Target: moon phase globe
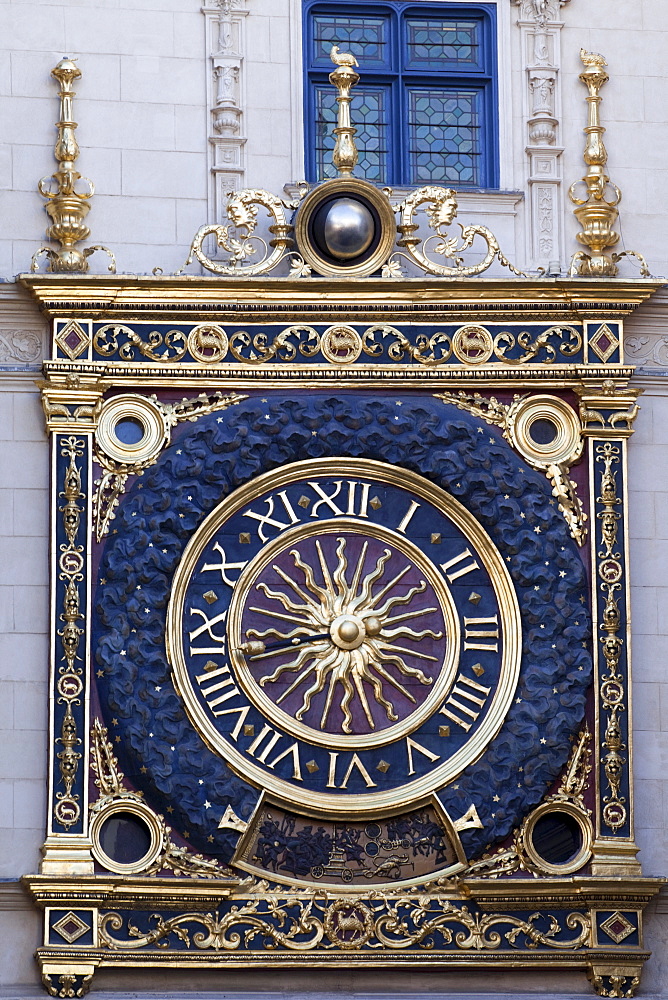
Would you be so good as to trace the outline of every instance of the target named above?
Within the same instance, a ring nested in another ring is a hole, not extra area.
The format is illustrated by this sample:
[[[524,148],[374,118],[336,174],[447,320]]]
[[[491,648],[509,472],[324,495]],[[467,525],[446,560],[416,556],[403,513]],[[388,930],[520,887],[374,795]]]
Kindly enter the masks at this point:
[[[376,224],[372,213],[367,206],[357,199],[350,197],[338,197],[327,201],[317,210],[313,223],[313,237],[320,251],[338,260],[344,261],[358,258],[368,250],[375,236]]]

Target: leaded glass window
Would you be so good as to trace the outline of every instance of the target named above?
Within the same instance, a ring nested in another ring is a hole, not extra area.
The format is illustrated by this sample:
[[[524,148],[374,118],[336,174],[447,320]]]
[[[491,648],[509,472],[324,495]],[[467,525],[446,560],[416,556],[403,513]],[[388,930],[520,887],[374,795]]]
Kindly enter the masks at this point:
[[[439,2],[418,5],[399,0],[368,0],[354,4],[306,0],[305,45],[308,80],[306,104],[307,126],[307,174],[312,181],[337,176],[331,161],[337,109],[334,90],[327,78],[333,67],[329,55],[332,45],[353,53],[360,63],[361,82],[353,91],[351,113],[358,130],[356,140],[360,156],[354,174],[379,184],[451,184],[456,187],[488,187],[496,185],[497,140],[494,8],[490,5]]]

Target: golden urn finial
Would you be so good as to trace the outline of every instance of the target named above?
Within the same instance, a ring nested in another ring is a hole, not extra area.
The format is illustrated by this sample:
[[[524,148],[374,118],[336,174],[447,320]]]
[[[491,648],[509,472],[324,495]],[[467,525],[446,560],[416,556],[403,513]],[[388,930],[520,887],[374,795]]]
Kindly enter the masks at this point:
[[[77,122],[73,120],[73,100],[75,93],[71,84],[82,75],[74,59],[63,58],[50,73],[60,84],[60,115],[57,123],[58,135],[54,149],[54,155],[58,163],[58,169],[51,175],[40,180],[38,186],[39,193],[47,199],[46,210],[53,222],[47,229],[47,237],[62,244],[59,250],[43,246],[32,256],[31,271],[37,271],[39,258],[43,253],[49,260],[47,270],[51,272],[87,272],[89,267],[87,258],[96,250],[102,250],[110,256],[112,261],[108,271],[116,272],[114,255],[104,246],[95,246],[80,250],[74,245],[90,236],[90,230],[83,222],[90,209],[89,201],[94,193],[94,184],[76,170],[75,163],[79,155],[79,148],[75,134]],[[80,180],[90,189],[83,194],[75,189]]]
[[[357,130],[351,123],[350,112],[351,90],[359,80],[359,74],[352,68],[359,65],[354,55],[340,52],[337,45],[333,45],[330,51],[330,59],[337,67],[329,76],[329,80],[337,89],[337,99],[338,106],[337,127],[333,130],[336,140],[332,160],[340,175],[350,175],[358,160],[358,153],[354,139]]]
[[[578,77],[588,89],[588,122],[584,130],[586,137],[583,158],[588,169],[586,175],[579,181],[574,182],[569,189],[569,197],[575,206],[574,213],[582,228],[575,238],[591,250],[589,254],[581,250],[574,254],[571,261],[570,274],[589,277],[613,277],[618,273],[617,262],[624,256],[635,256],[641,261],[641,274],[648,277],[649,271],[643,257],[634,251],[625,251],[620,254],[606,254],[604,249],[616,246],[620,237],[613,227],[618,215],[617,205],[621,202],[621,192],[605,172],[607,153],[602,137],[606,129],[600,124],[599,107],[601,101],[600,90],[610,77],[604,68],[608,64],[603,56],[580,48],[580,58],[585,68]],[[586,197],[578,198],[575,194],[576,184],[586,185]]]

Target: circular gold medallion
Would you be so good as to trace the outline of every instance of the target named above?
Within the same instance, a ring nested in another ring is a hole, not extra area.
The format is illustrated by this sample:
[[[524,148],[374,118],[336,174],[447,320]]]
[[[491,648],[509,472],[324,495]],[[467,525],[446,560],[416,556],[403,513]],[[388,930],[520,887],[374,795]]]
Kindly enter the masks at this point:
[[[298,462],[266,474],[236,491],[208,516],[190,541],[175,575],[168,617],[168,648],[178,688],[192,721],[207,743],[243,777],[306,811],[369,816],[418,801],[448,782],[480,754],[499,729],[513,698],[519,670],[521,631],[516,596],[502,558],[481,526],[456,499],[412,472],[368,460],[338,458]]]

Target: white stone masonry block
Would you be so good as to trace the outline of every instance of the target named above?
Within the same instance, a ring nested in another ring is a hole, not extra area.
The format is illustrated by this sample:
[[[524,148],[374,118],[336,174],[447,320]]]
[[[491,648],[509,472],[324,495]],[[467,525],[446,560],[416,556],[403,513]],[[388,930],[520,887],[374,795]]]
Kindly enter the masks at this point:
[[[173,242],[176,236],[175,203],[173,198],[146,197],[138,198],[116,196],[114,197],[100,197],[98,204],[98,210],[96,237],[116,253],[118,273],[126,273],[129,269],[126,244],[130,242],[147,244],[149,256],[154,243]]]
[[[660,697],[662,685],[655,683],[633,682],[633,722],[634,732],[647,731],[661,731]]]
[[[668,564],[668,539],[636,539],[631,551],[631,578],[636,586],[660,587],[665,583],[666,575],[666,568]]]
[[[112,54],[127,54],[150,57],[156,54],[171,56],[173,52],[173,20],[171,12],[141,10],[134,7],[130,9],[108,9],[103,2],[83,8],[64,8],[66,41],[70,51],[78,53],[83,63],[84,57],[95,53]]]
[[[174,111],[170,104],[158,103],[156,99],[158,95],[154,94],[153,103],[141,102],[129,100],[123,103],[107,102],[90,102],[87,109],[90,119],[89,127],[79,135],[81,142],[85,138],[86,146],[91,149],[134,150],[148,150],[171,151],[174,147]],[[82,165],[86,154],[84,149],[80,158]]]
[[[6,633],[0,635],[0,680],[43,681],[48,675],[49,652],[47,635]]]
[[[13,422],[14,440],[19,441],[33,441],[46,442],[47,438],[43,412],[39,393],[36,388],[30,392],[18,392],[14,394],[14,405]]]
[[[14,728],[13,697],[13,692],[14,684],[12,681],[4,680],[0,682],[0,739],[6,738],[6,733]]]
[[[656,633],[657,627],[657,589],[653,587],[633,587],[631,593],[631,614],[632,630],[634,635],[639,634],[652,635]]]
[[[0,537],[0,564],[4,581],[8,580],[15,584],[34,584],[38,581],[42,582],[47,579],[48,563],[48,553],[42,537],[15,537]]]
[[[13,683],[13,708],[14,730],[23,730],[34,731],[42,733],[45,741],[48,727],[48,686],[46,680],[39,682],[19,681]]]
[[[15,585],[13,601],[13,629],[18,632],[28,632],[33,629],[37,632],[44,633],[48,630],[49,620],[49,593],[46,578],[43,582],[27,585]],[[43,543],[45,547],[45,539]]]
[[[3,578],[9,581],[9,585],[0,586],[0,632],[10,632],[14,630],[14,588],[11,584],[8,577]]]
[[[190,58],[179,57],[175,58],[157,48],[150,56],[123,56],[121,63],[121,100],[142,103],[162,103],[170,105],[203,105],[205,97],[205,75],[207,66],[203,43],[194,52],[194,57]]]
[[[43,50],[48,52],[66,50],[64,6],[40,6],[37,12],[34,4],[4,3],[0,7],[0,39],[4,39],[7,47],[16,50],[38,51]],[[54,66],[62,54],[53,62]]]
[[[636,730],[634,734],[634,762],[635,772],[639,778],[643,778],[664,781],[668,766],[668,732],[654,732],[643,730]]]
[[[629,530],[631,538],[654,538],[656,534],[654,495],[645,491],[634,491],[629,492]],[[642,480],[633,479],[634,483],[641,484]]]
[[[123,152],[123,194],[130,196],[159,197],[163,198],[206,197],[207,170],[205,150],[200,154],[181,152],[175,152],[168,155],[151,151],[128,150]],[[153,242],[161,242],[160,237],[156,237]]]
[[[46,546],[45,540],[49,533],[49,495],[46,488],[22,489],[13,491],[13,532],[15,536],[40,537]],[[43,467],[36,470],[45,488],[48,481],[48,448],[45,442],[42,452]]]
[[[35,731],[18,731],[14,730],[11,741],[0,741],[0,775],[10,775],[14,781],[29,780],[40,781],[44,778],[46,758],[45,749],[46,737],[44,733]],[[37,825],[41,817],[36,814],[29,826]]]

